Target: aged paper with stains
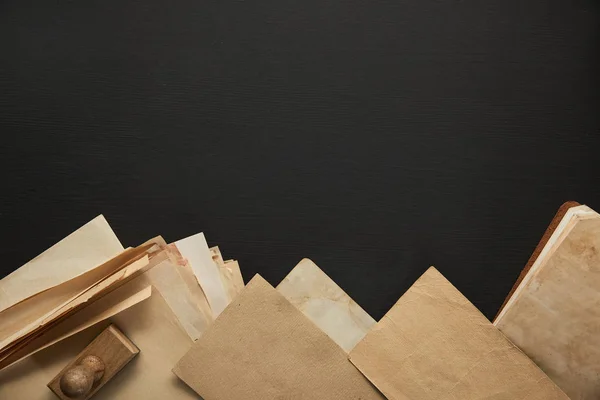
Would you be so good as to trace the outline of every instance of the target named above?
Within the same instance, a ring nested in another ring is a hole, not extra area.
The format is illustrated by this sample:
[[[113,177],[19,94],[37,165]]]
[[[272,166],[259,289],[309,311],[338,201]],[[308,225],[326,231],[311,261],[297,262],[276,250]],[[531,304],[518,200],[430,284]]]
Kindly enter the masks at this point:
[[[376,321],[342,290],[331,278],[309,259],[303,259],[284,279],[277,287],[278,291],[343,349],[348,353],[361,340],[374,325]]]
[[[123,247],[103,216],[101,215],[91,221],[0,281],[0,312],[38,293],[72,279],[82,274],[122,252]]]
[[[534,361],[574,400],[597,400],[600,396],[600,284],[600,214],[575,207],[566,214],[560,225],[538,258],[530,271],[495,322],[496,327],[525,352]]]
[[[258,275],[253,278],[242,292],[194,345],[175,367],[174,372],[205,400],[239,399],[250,400],[278,399],[311,400],[315,399],[326,400],[383,400],[382,396],[348,360],[344,351],[262,278]]]
[[[569,400],[566,395],[525,355],[500,332],[452,285],[437,270],[432,267],[406,292],[383,318],[350,353],[351,360],[389,400],[458,400],[483,399],[506,400]]]
[[[212,313],[215,318],[222,312],[229,303],[229,297],[221,278],[218,266],[213,261],[212,255],[210,251],[203,233],[199,233],[174,243],[181,255],[186,258],[196,277],[206,297],[211,309]]]

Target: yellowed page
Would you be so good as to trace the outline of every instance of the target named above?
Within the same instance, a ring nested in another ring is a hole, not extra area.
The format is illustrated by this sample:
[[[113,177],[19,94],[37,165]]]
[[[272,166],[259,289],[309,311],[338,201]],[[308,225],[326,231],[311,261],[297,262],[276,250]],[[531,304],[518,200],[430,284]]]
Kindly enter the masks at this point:
[[[179,272],[180,268],[169,259],[168,259],[155,266],[147,273],[155,286],[169,306],[192,341],[198,339],[207,328],[212,321],[212,318],[208,318],[198,306],[184,279]]]
[[[202,397],[207,400],[263,400],[267,399],[372,400],[383,400],[381,394],[350,364],[344,351],[340,348],[260,276],[256,276],[229,307],[218,318],[175,367],[174,372]]]
[[[124,249],[103,216],[99,216],[52,247],[0,281],[0,312],[38,293],[58,285],[86,272],[90,269],[121,253]]]
[[[143,256],[148,246],[141,246],[135,249],[127,250],[104,264],[54,288],[49,289],[38,295],[24,301],[0,313],[0,349],[4,349],[12,343],[53,319],[58,315],[62,314],[62,310],[71,306],[72,302],[91,288],[99,284],[109,276],[124,278],[129,268],[138,267],[138,263],[132,261]]]
[[[432,267],[406,292],[383,318],[350,353],[350,360],[390,400],[467,400],[474,399],[515,400],[569,400],[566,395],[525,355],[498,330],[454,287],[437,271],[437,270]]]
[[[216,317],[222,312],[229,303],[229,297],[221,279],[219,269],[213,261],[212,256],[203,233],[198,234],[178,241],[174,243],[183,257],[187,259],[207,299],[212,311],[213,316]]]
[[[592,215],[575,215],[559,235],[559,240],[548,246],[552,248],[535,261],[540,265],[525,284],[520,286],[521,291],[503,310],[502,318],[496,320],[495,325],[541,367],[573,400],[596,400],[600,393],[600,328],[600,214]]]
[[[109,318],[150,297],[151,293],[151,285],[146,287],[133,293],[127,288],[120,288],[102,298],[53,327],[45,333],[35,338],[28,343],[26,347],[13,354],[9,357],[4,359],[0,362],[0,370],[28,356],[36,353],[67,338]]]
[[[284,279],[277,287],[278,291],[343,349],[348,353],[359,342],[377,322],[370,316],[329,277],[315,264],[309,259],[303,259]]]

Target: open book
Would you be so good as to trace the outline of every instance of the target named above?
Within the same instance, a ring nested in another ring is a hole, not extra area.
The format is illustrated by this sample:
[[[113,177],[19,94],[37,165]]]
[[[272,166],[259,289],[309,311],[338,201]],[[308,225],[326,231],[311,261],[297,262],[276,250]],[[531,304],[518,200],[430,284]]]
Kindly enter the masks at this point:
[[[494,325],[527,354],[571,399],[584,400],[597,399],[600,394],[600,327],[600,215],[589,207],[573,202],[567,202],[559,210],[495,319]]]

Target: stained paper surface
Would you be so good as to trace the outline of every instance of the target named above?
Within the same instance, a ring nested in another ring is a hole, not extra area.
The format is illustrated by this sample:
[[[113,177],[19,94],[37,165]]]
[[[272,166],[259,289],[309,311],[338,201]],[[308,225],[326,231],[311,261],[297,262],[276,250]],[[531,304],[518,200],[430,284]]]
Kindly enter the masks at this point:
[[[212,256],[203,233],[198,234],[178,241],[174,243],[182,256],[186,258],[204,292],[212,311],[214,317],[218,316],[225,308],[229,303],[229,297],[226,289],[222,282],[218,266],[213,261]]]
[[[257,275],[234,301],[219,317],[175,367],[174,372],[205,400],[243,399],[248,400],[283,399],[306,400],[319,399],[360,400],[383,399],[381,395],[348,360],[345,352],[263,279]]]
[[[496,320],[495,325],[541,367],[573,400],[596,400],[600,395],[600,284],[600,215],[575,207],[568,212],[528,274]]]
[[[43,350],[0,372],[0,399],[55,400],[54,394],[46,387],[47,383],[98,334],[110,323],[115,323],[140,350],[140,354],[94,396],[94,400],[166,399],[181,400],[193,400],[198,399],[197,395],[173,375],[171,368],[191,347],[192,341],[181,326],[177,318],[161,295],[158,290],[153,290],[150,297],[113,317],[50,347]],[[123,285],[118,291],[129,291],[134,294],[152,284],[152,280],[146,273]]]
[[[278,291],[333,340],[348,353],[367,333],[377,322],[370,316],[328,276],[318,266],[308,259],[303,259],[286,277],[277,287]]]
[[[125,250],[103,216],[99,216],[55,245],[0,281],[0,312],[5,309],[42,291],[58,285],[79,275],[115,256]]]
[[[389,400],[459,400],[482,399],[507,400],[569,400],[566,395],[526,356],[499,331],[455,288],[434,268],[430,268],[399,300],[383,318],[350,353],[351,360]]]

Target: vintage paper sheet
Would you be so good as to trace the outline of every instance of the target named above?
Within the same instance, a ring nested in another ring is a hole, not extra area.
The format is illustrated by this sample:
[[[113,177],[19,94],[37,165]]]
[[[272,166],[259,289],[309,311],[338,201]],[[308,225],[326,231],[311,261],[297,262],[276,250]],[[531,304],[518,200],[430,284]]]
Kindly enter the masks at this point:
[[[147,273],[156,288],[161,294],[171,309],[190,338],[193,341],[199,338],[213,320],[210,313],[205,314],[195,301],[193,295],[181,274],[186,272],[183,268],[172,263],[170,259],[166,259],[148,271]],[[201,288],[195,283],[197,290]]]
[[[165,399],[182,400],[194,400],[199,397],[172,374],[171,369],[176,363],[189,349],[193,343],[181,326],[177,318],[158,291],[154,290],[149,298],[118,314],[109,320],[96,325],[39,352],[0,372],[0,399],[50,400],[56,398],[45,385],[98,334],[111,322],[116,324],[140,349],[140,354],[133,361],[99,392],[94,396],[95,400]],[[129,290],[133,295],[153,283],[152,279],[145,273],[122,286],[119,290]]]
[[[244,283],[239,264],[236,260],[224,260],[218,246],[210,248],[211,255],[214,263],[218,266],[222,282],[227,292],[228,296],[230,302],[239,294],[244,287]]]
[[[495,322],[496,327],[518,346],[544,370],[571,399],[584,400],[597,399],[600,394],[600,335],[600,230],[600,214],[575,211],[563,217],[564,227],[555,231],[556,238],[548,243],[527,276]]]
[[[182,256],[187,259],[207,299],[215,318],[222,312],[229,303],[229,297],[227,291],[222,282],[220,275],[219,269],[213,261],[212,256],[203,233],[198,234],[175,242],[175,244]]]
[[[124,250],[123,247],[103,216],[99,216],[62,240],[46,251],[0,281],[0,312],[15,304],[49,288],[54,287],[79,275],[115,256]]]
[[[239,399],[252,400],[277,399],[337,399],[341,400],[356,399],[384,399],[381,395],[348,360],[343,350],[313,324],[297,309],[263,279],[257,275],[196,343],[175,367],[174,372],[205,400]]]
[[[343,349],[348,353],[359,342],[377,322],[369,315],[355,302],[328,276],[315,264],[310,259],[303,259],[286,277],[277,287],[278,291]]]
[[[437,270],[432,267],[406,292],[383,318],[350,353],[351,360],[389,400],[456,400],[479,399],[510,400],[569,400],[566,395],[526,356],[499,331],[455,288],[437,271]]]

